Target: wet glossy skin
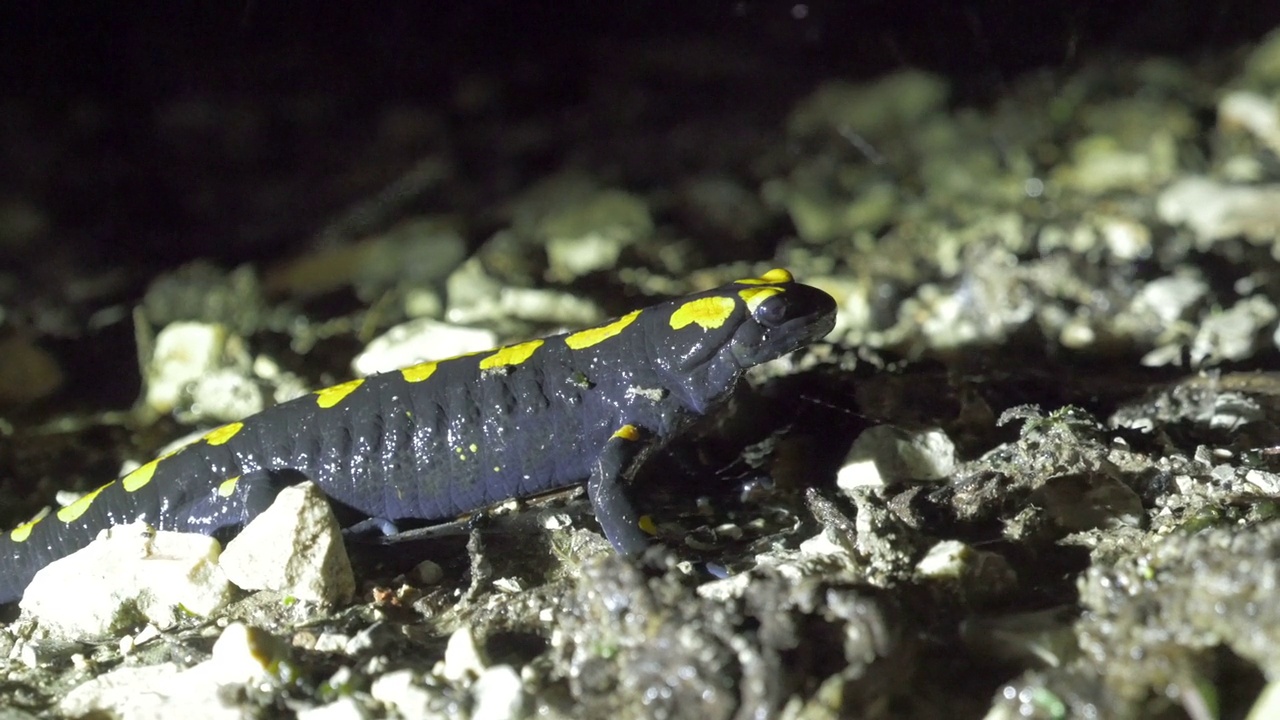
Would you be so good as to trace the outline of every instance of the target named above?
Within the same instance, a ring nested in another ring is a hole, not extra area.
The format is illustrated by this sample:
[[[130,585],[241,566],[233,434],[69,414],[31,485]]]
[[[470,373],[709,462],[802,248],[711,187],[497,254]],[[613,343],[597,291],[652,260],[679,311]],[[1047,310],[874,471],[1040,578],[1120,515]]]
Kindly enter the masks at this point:
[[[153,461],[67,507],[0,536],[0,603],[18,599],[37,569],[86,545],[101,528],[141,519],[160,529],[207,533],[234,530],[265,509],[282,487],[306,478],[316,482],[334,502],[368,517],[389,520],[451,518],[504,501],[584,482],[604,534],[621,554],[637,553],[648,543],[627,495],[626,481],[649,453],[726,399],[747,367],[773,359],[825,336],[835,323],[835,302],[824,292],[795,282],[784,269],[647,308],[588,330],[553,336],[453,359],[426,363],[326,388],[217,429],[178,452]]]

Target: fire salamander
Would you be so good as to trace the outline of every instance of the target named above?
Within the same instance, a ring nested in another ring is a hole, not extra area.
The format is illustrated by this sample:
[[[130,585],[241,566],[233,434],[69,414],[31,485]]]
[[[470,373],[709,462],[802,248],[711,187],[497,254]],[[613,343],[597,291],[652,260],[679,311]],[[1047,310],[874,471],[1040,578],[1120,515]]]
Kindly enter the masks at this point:
[[[778,270],[626,314],[603,325],[345,382],[272,407],[244,420],[219,427],[183,449],[151,461],[69,505],[0,535],[0,602],[16,601],[39,568],[88,544],[102,528],[140,519],[159,529],[213,534],[234,531],[267,507],[281,487],[304,477],[312,480],[338,505],[381,520],[453,518],[510,499],[530,496],[585,481],[594,513],[607,539],[620,554],[636,554],[648,544],[624,485],[644,458],[688,424],[726,399],[746,368],[779,357],[825,336],[833,328],[837,306],[826,292],[795,282],[788,270]]]

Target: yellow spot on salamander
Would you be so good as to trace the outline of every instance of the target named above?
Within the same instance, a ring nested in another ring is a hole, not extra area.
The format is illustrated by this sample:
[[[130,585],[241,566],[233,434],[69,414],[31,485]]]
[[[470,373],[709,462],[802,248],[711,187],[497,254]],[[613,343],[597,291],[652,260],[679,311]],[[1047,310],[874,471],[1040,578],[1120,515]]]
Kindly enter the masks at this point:
[[[205,441],[209,444],[215,446],[224,444],[237,434],[245,425],[241,422],[234,422],[211,431],[204,436]]]
[[[528,360],[539,347],[544,344],[544,340],[537,339],[522,343],[501,348],[479,361],[479,369],[486,370],[502,367],[518,365]]]
[[[217,493],[220,497],[229,498],[234,492],[241,476],[237,476],[221,482],[217,489]]]
[[[572,349],[579,350],[590,347],[619,334],[639,316],[641,311],[637,310],[623,316],[612,322],[602,326],[585,330],[568,335],[565,339],[566,345]]]
[[[325,409],[332,408],[363,384],[364,380],[360,379],[356,379],[316,391],[318,406]]]
[[[638,429],[633,425],[629,424],[625,424],[618,429],[613,435],[612,437],[630,441],[636,441],[640,439],[640,434]]]
[[[58,510],[56,514],[59,520],[65,523],[70,523],[82,516],[101,492],[114,483],[108,483],[86,494],[74,502]]]
[[[122,486],[126,492],[132,493],[143,487],[152,480],[158,464],[162,458],[157,458],[142,465],[126,475],[121,481]]]
[[[478,452],[478,445],[472,442],[469,446],[470,452],[474,453]]]
[[[656,522],[648,515],[642,515],[637,522],[639,529],[648,534],[656,536],[657,532]]]
[[[757,307],[767,298],[783,293],[783,289],[775,287],[759,287],[740,290],[739,295],[746,304],[748,311],[754,313]]]
[[[790,283],[795,281],[792,275],[787,269],[775,268],[766,272],[757,278],[748,278],[736,280],[735,284],[764,285]]]
[[[705,330],[720,328],[732,314],[736,304],[732,298],[723,296],[712,296],[689,301],[683,304],[672,313],[670,320],[670,328],[678,330],[695,323]]]
[[[25,542],[29,537],[33,529],[43,518],[43,514],[14,528],[10,533],[10,539],[14,542]]]
[[[424,381],[433,375],[437,368],[438,363],[434,361],[429,361],[404,368],[400,371],[404,379],[408,382],[414,383]]]

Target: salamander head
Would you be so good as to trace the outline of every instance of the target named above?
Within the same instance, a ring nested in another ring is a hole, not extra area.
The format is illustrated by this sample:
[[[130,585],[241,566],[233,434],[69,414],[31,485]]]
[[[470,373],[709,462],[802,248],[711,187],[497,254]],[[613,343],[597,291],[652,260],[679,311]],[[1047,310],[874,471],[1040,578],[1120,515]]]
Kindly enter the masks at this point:
[[[736,291],[743,300],[745,318],[738,326],[729,344],[730,351],[740,367],[746,368],[780,357],[824,337],[833,329],[836,317],[836,303],[830,295],[816,288],[794,282],[788,271],[776,269],[765,273],[761,278],[734,283],[743,286]],[[767,282],[753,285],[758,280]]]
[[[832,297],[816,288],[795,282],[791,274],[784,269],[773,269],[756,278],[749,278],[669,303],[670,313],[664,322],[669,344],[664,353],[673,360],[671,370],[687,374],[710,372],[716,378],[708,378],[709,382],[718,383],[720,376],[777,358],[823,337],[834,327],[837,306]]]

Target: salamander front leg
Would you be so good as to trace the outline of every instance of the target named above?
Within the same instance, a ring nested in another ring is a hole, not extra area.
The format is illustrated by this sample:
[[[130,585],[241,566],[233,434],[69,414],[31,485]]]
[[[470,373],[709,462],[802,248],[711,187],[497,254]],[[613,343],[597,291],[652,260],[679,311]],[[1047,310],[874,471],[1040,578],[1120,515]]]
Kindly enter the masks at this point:
[[[625,556],[633,556],[644,550],[649,544],[649,538],[639,529],[639,518],[623,487],[627,474],[645,446],[641,439],[640,431],[634,426],[629,424],[623,426],[613,434],[594,463],[592,473],[587,484],[588,495],[597,519],[606,537],[618,553]]]

